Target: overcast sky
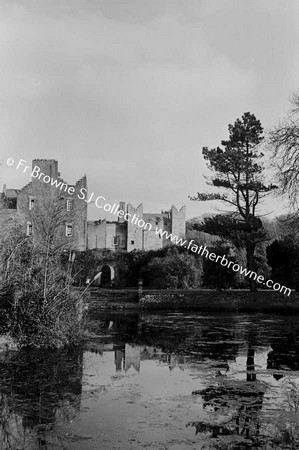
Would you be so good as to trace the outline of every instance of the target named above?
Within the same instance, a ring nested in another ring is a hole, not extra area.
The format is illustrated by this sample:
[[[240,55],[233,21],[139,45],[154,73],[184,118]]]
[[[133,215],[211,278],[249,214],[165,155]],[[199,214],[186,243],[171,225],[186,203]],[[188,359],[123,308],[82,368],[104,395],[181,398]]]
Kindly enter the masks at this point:
[[[11,187],[21,187],[30,180],[12,167],[7,169],[5,162],[8,157],[21,158],[30,161],[34,158],[58,158],[61,176],[71,184],[86,172],[90,192],[106,197],[109,203],[120,200],[129,201],[136,205],[143,201],[145,212],[158,212],[171,206],[186,204],[188,218],[214,209],[211,203],[191,203],[187,196],[206,189],[203,174],[208,174],[201,152],[202,146],[216,146],[227,137],[227,126],[246,111],[254,113],[266,129],[273,126],[288,111],[290,94],[299,89],[299,2],[294,0],[20,0],[0,0],[0,45],[1,183]],[[277,202],[269,202],[265,209],[280,212]],[[92,219],[100,216],[99,209],[91,211]]]

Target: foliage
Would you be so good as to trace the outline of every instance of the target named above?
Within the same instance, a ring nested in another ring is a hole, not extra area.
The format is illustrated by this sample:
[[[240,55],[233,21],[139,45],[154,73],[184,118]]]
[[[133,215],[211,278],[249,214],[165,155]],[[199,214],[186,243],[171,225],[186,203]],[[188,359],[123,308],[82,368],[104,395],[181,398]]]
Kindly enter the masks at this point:
[[[202,265],[201,258],[189,252],[184,248],[173,246],[169,246],[158,250],[146,251],[135,250],[129,253],[125,252],[114,252],[107,250],[89,250],[82,252],[80,257],[74,262],[74,272],[79,274],[75,277],[76,283],[83,284],[87,278],[93,278],[96,274],[101,266],[106,264],[114,266],[117,272],[117,279],[114,285],[116,287],[134,287],[138,286],[138,280],[142,278],[144,287],[155,288],[199,288],[201,283]],[[83,266],[84,270],[80,271]]]
[[[0,282],[8,289],[16,286],[16,284],[21,286],[29,274],[31,265],[31,260],[33,253],[32,241],[24,233],[20,225],[17,222],[13,227],[6,231],[6,233],[2,235],[0,250]]]
[[[196,288],[200,287],[201,281],[201,260],[193,256],[193,255],[186,251],[180,253],[176,247],[170,247],[165,257],[163,258],[155,257],[148,263],[147,267],[140,272],[141,277],[145,279],[145,283],[154,288],[166,288],[179,289]]]
[[[276,240],[269,245],[267,249],[267,253],[268,263],[271,267],[271,278],[283,285],[293,288],[297,291],[299,291],[299,245],[295,245],[292,236],[288,236],[280,241]]]
[[[85,286],[86,280],[95,276],[97,272],[97,268],[99,264],[100,258],[99,250],[88,250],[81,252],[75,252],[75,259],[73,265],[73,281],[76,286]],[[66,267],[68,263],[68,258],[64,258],[64,266]]]
[[[129,253],[126,261],[127,269],[126,275],[131,286],[138,286],[138,279],[142,279],[144,287],[155,288],[172,288],[176,289],[185,288],[196,288],[200,286],[200,281],[202,270],[202,265],[201,260],[187,251],[183,248],[173,246],[169,246],[155,251],[134,251]]]
[[[237,287],[236,274],[230,269],[212,261],[207,258],[203,258],[203,277],[202,281],[203,287],[208,288],[215,288],[219,290]],[[217,241],[213,247],[209,247],[208,249],[210,253],[212,252],[220,256],[226,255],[224,256],[228,257],[230,250],[228,246],[223,245],[221,241]],[[236,262],[235,257],[229,255],[229,260]]]
[[[33,297],[31,294],[26,295],[22,295],[19,299],[15,299],[13,307],[8,314],[8,320],[7,327],[10,335],[16,342],[19,347],[54,348],[58,348],[69,345],[78,345],[83,335],[83,325],[81,320],[79,320],[82,309],[81,296],[79,292],[71,291],[73,292],[65,292],[53,299],[45,305],[42,298]]]
[[[297,246],[299,243],[299,218],[298,214],[287,214],[289,215],[284,215],[277,218],[275,222],[276,229],[276,233],[275,237],[279,239],[284,239],[285,237],[289,237],[293,239],[293,241]]]
[[[250,234],[252,240],[253,240],[257,243],[262,242],[266,239],[267,235],[263,228],[263,224],[260,218],[254,217],[252,220],[251,224],[245,222],[237,218],[230,214],[220,214],[218,215],[204,218],[203,223],[194,224],[194,229],[218,236],[226,242],[230,241],[236,248],[241,249],[245,247],[248,241],[248,234]]]
[[[259,120],[252,114],[248,113],[244,113],[241,119],[237,119],[233,125],[229,125],[229,140],[220,142],[225,149],[219,147],[210,149],[203,147],[203,156],[208,162],[208,167],[216,173],[215,177],[211,181],[212,186],[223,188],[227,190],[228,194],[198,194],[197,197],[191,197],[192,200],[205,200],[220,199],[228,203],[234,207],[241,218],[249,224],[249,219],[255,218],[256,208],[258,203],[262,195],[268,193],[276,187],[272,185],[267,185],[263,183],[263,165],[258,161],[264,156],[262,152],[259,152],[259,145],[263,139],[263,129]]]
[[[106,265],[110,265],[117,266],[117,278],[114,287],[124,286],[131,286],[130,281],[130,275],[128,267],[130,257],[128,253],[124,251],[113,252],[113,251],[105,249],[89,249],[83,252],[77,252],[73,267],[73,278],[75,286],[84,286],[87,279],[93,279],[98,272],[101,266]]]
[[[248,269],[254,270],[255,249],[258,242],[266,237],[261,222],[257,217],[257,209],[260,199],[276,188],[273,184],[264,184],[263,165],[260,160],[265,155],[258,150],[263,139],[263,129],[260,122],[254,115],[247,112],[243,114],[242,119],[237,119],[233,125],[229,125],[229,140],[220,142],[223,148],[218,147],[210,149],[203,147],[203,156],[208,162],[208,167],[216,173],[209,184],[222,189],[226,193],[199,193],[194,197],[188,197],[192,200],[202,201],[215,200],[221,200],[233,207],[234,211],[231,215],[219,216],[207,223],[207,227],[212,228],[217,235],[225,232],[226,237],[235,242],[242,232],[242,240],[238,243],[246,249]],[[252,290],[256,289],[254,281],[250,280]]]
[[[268,265],[267,252],[266,254],[267,246],[263,243],[257,246],[255,258],[255,272],[259,275],[263,276],[265,280],[271,278],[271,268],[269,264]],[[274,280],[276,280],[275,277]]]

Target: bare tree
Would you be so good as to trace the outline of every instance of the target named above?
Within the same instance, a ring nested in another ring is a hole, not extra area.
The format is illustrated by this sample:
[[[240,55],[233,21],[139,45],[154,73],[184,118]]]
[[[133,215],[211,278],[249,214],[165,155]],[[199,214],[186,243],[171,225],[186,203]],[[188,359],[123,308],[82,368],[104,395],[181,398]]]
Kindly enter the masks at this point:
[[[73,246],[72,236],[66,236],[66,225],[72,219],[66,208],[66,199],[54,192],[48,190],[44,192],[38,192],[34,201],[34,207],[27,211],[20,221],[19,227],[11,229],[3,244],[0,248],[0,273],[4,273],[5,283],[12,287],[11,308],[7,308],[9,334],[15,339],[19,346],[57,347],[71,343],[77,343],[82,333],[83,301],[85,294],[71,288],[72,280],[70,267],[73,260],[70,253]],[[27,237],[24,231],[24,221],[31,224],[31,235]]]
[[[299,93],[292,95],[291,102],[291,107],[289,112],[285,119],[283,120],[269,132],[269,137],[268,141],[273,153],[273,166],[276,170],[276,175],[280,185],[280,193],[288,196],[292,208],[297,211],[298,210],[299,192]]]
[[[41,272],[37,280],[42,287],[42,298],[46,301],[47,295],[59,285],[63,281],[61,267],[61,257],[63,252],[69,250],[71,243],[66,240],[65,231],[65,224],[67,220],[67,216],[65,208],[65,202],[63,197],[51,197],[43,196],[41,202],[30,212],[29,216],[32,228],[35,258],[39,265]]]

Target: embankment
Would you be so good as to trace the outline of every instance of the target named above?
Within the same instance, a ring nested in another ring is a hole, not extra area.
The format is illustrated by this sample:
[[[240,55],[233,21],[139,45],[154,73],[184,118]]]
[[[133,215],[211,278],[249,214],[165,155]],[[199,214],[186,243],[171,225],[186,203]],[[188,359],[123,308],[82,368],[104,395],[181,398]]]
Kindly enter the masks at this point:
[[[231,290],[220,292],[209,290],[178,290],[144,291],[143,294],[138,296],[137,290],[127,290],[99,289],[92,292],[90,303],[90,311],[96,311],[106,309],[130,309],[153,310],[191,310],[214,311],[261,311],[295,313],[299,312],[299,293],[292,292],[289,297],[272,291],[259,291],[254,293],[244,290]]]
[[[186,293],[178,293],[149,294],[140,299],[139,303],[139,307],[143,309],[181,309],[211,311],[219,310],[228,311],[268,311],[291,312],[289,311],[299,312],[299,293],[292,293],[289,298],[281,294],[269,291],[261,291],[254,293],[247,291],[226,291],[222,292],[210,291],[190,291]]]

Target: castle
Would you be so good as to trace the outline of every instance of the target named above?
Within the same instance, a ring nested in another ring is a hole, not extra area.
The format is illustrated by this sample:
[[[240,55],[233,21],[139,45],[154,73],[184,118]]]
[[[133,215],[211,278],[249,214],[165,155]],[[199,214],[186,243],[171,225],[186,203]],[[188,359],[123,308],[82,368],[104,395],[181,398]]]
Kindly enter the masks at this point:
[[[61,222],[61,235],[70,249],[82,251],[88,249],[108,249],[113,251],[122,250],[129,252],[133,250],[156,250],[172,243],[163,232],[171,233],[179,238],[185,238],[185,206],[178,210],[174,205],[170,210],[159,213],[144,213],[142,203],[136,209],[129,203],[119,202],[119,210],[124,214],[118,214],[115,221],[102,220],[94,221],[87,221],[87,202],[82,199],[81,191],[87,192],[87,181],[85,176],[72,185],[65,182],[58,171],[58,161],[51,159],[34,159],[32,163],[31,181],[21,189],[7,189],[5,184],[0,195],[0,229],[4,230],[13,224],[20,223],[27,235],[32,235],[33,239],[37,237],[38,231],[31,219],[32,212],[46,207],[46,202],[49,198],[61,200],[63,215]],[[141,227],[135,222],[126,220],[124,216],[135,217],[149,226]]]
[[[87,188],[86,175],[72,185],[67,184],[60,176],[58,169],[58,161],[50,159],[36,159],[32,161],[32,173],[36,167],[40,169],[39,173],[44,175],[43,179],[33,175],[31,181],[21,189],[7,189],[5,184],[3,187],[3,191],[0,195],[0,229],[4,231],[15,224],[20,224],[28,236],[32,236],[33,240],[38,238],[38,223],[34,224],[34,217],[36,223],[39,214],[43,214],[43,219],[54,212],[46,210],[49,205],[51,200],[54,202],[59,199],[60,216],[59,220],[61,224],[59,231],[64,242],[69,248],[82,251],[86,249],[87,211],[87,204],[81,201],[78,197],[81,188]],[[43,181],[48,179],[56,181],[56,185]],[[56,187],[57,185],[63,188]]]
[[[179,210],[173,205],[169,211],[158,213],[144,213],[142,203],[135,209],[129,202],[126,207],[125,202],[120,202],[119,209],[127,214],[131,217],[138,217],[138,223],[140,219],[148,226],[142,227],[130,220],[126,221],[124,217],[118,217],[118,221],[107,221],[106,219],[97,221],[88,221],[87,226],[87,248],[104,248],[112,250],[125,250],[129,252],[133,250],[157,250],[171,243],[162,232],[165,231],[181,238],[185,238],[185,205]]]

